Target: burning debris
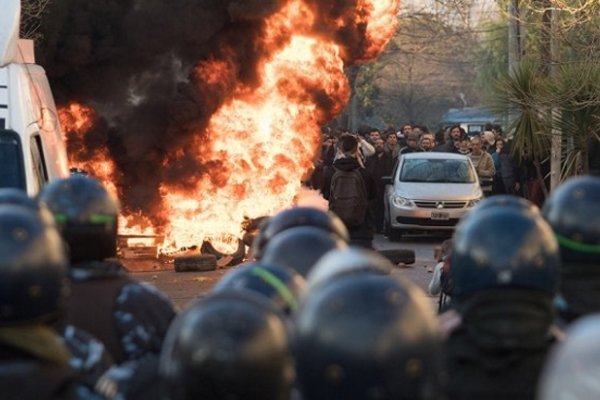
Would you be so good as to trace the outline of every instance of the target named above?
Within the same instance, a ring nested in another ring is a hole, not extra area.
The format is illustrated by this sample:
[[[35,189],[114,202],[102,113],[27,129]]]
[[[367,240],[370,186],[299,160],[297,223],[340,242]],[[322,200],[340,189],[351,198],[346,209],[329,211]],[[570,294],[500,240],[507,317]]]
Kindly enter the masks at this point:
[[[122,201],[122,234],[164,235],[163,249],[177,249],[184,245],[202,244],[207,237],[220,253],[235,254],[239,249],[239,241],[228,242],[210,238],[243,237],[243,220],[272,214],[290,205],[301,188],[301,178],[309,171],[320,142],[320,127],[341,111],[351,95],[344,68],[371,59],[381,52],[394,33],[399,0],[340,0],[329,2],[317,0],[193,1],[189,0],[109,3],[98,0],[68,6],[55,2],[44,30],[43,60],[59,98],[60,119],[66,133],[70,160],[73,167],[82,168],[103,181]]]

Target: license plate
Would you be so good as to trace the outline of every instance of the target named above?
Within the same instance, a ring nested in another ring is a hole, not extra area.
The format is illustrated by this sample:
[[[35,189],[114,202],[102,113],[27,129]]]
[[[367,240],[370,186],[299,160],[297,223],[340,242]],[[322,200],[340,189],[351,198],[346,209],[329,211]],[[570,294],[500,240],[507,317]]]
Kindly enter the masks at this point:
[[[431,219],[434,220],[448,220],[449,218],[449,213],[445,212],[432,212],[431,215]]]

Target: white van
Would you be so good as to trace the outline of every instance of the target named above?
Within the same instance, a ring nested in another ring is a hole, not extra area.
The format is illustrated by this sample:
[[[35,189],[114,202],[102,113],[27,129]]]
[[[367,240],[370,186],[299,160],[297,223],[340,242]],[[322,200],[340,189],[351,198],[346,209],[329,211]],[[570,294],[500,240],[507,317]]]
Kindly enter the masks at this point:
[[[68,176],[68,163],[65,145],[52,93],[44,69],[34,63],[33,42],[18,39],[18,31],[20,12],[20,0],[3,0],[3,11],[0,15],[0,187],[14,187],[26,190],[29,195],[35,195],[44,184],[50,180]]]

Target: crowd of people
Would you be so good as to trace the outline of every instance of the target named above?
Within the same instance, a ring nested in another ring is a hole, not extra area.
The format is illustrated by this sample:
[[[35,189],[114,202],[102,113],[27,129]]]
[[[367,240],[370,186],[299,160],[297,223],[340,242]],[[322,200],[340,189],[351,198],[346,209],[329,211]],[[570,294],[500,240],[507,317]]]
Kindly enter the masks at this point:
[[[535,162],[525,154],[520,157],[511,154],[511,141],[503,132],[501,127],[488,124],[482,132],[467,133],[460,125],[450,126],[433,134],[424,126],[404,124],[398,132],[395,128],[389,128],[383,132],[377,129],[364,127],[356,134],[345,130],[324,133],[320,156],[315,164],[315,170],[309,181],[309,186],[321,191],[326,199],[330,201],[331,179],[337,169],[360,169],[365,181],[365,190],[367,194],[368,206],[365,219],[362,224],[351,224],[351,233],[355,244],[369,243],[369,231],[383,234],[384,194],[385,185],[381,178],[390,175],[398,158],[404,154],[415,152],[449,152],[467,155],[471,160],[478,174],[484,195],[513,194],[528,199],[540,208],[548,192],[546,178],[549,171],[548,162]],[[348,136],[355,137],[358,143],[355,151],[354,145]]]
[[[90,177],[75,175],[46,185],[35,200],[16,189],[0,189],[0,391],[3,399],[186,399],[239,400],[414,399],[591,399],[600,396],[597,378],[600,354],[596,339],[600,331],[600,271],[600,177],[582,177],[569,180],[552,193],[541,210],[529,200],[513,195],[492,196],[479,203],[459,224],[451,241],[445,241],[438,276],[446,294],[437,316],[424,292],[412,283],[392,274],[393,264],[375,252],[353,244],[345,222],[334,213],[310,207],[293,207],[264,220],[252,245],[253,258],[225,275],[209,294],[178,314],[165,294],[128,276],[116,256],[118,205],[102,185]]]

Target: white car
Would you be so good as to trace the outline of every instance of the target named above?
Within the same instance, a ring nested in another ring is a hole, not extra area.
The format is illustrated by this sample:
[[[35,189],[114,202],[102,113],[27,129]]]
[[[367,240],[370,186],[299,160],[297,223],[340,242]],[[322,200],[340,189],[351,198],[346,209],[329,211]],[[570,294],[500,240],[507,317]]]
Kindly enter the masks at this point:
[[[473,164],[468,156],[458,154],[441,152],[420,152],[401,155],[395,166],[391,177],[384,178],[387,184],[384,196],[384,230],[390,240],[398,240],[402,234],[412,231],[452,231],[458,222],[482,197],[482,193],[479,180]]]

